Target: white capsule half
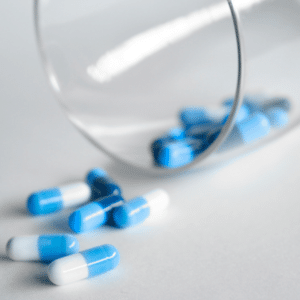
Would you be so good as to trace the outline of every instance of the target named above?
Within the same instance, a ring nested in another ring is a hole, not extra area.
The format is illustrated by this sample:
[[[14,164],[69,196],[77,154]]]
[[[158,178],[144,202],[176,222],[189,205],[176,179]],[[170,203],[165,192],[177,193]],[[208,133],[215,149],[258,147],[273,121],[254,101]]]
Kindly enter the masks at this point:
[[[56,260],[49,265],[48,272],[48,276],[51,282],[57,285],[64,285],[85,279],[89,277],[88,267],[87,263],[84,257],[80,253],[68,256],[61,259]]]
[[[78,182],[76,183],[60,187],[59,188],[62,195],[63,203],[63,208],[75,206],[83,204],[87,202],[91,196],[91,189],[88,184],[87,184],[83,182]]]
[[[30,236],[23,236],[15,237],[9,240],[6,246],[6,253],[9,258],[16,261],[31,261],[40,260],[40,256],[38,247],[38,243],[39,235],[34,235]]]
[[[161,189],[157,189],[142,196],[147,202],[150,209],[150,215],[155,215],[160,213],[166,209],[169,206],[170,200],[169,196],[167,192]]]

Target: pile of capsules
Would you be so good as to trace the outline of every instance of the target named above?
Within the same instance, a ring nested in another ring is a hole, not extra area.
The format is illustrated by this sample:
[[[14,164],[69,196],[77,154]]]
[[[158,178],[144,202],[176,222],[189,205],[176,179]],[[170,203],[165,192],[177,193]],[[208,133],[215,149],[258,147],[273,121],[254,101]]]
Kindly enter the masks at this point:
[[[215,140],[218,136],[230,113],[233,103],[233,98],[229,98],[223,102],[222,107],[214,110],[203,107],[185,107],[179,113],[179,118],[181,126],[171,129],[166,133],[151,143],[150,148],[153,158],[154,164],[159,167],[166,168],[179,168],[192,162],[197,156],[205,151]],[[288,124],[289,119],[290,103],[288,99],[277,97],[275,98],[255,96],[245,96],[241,107],[236,118],[234,126],[228,137],[223,143],[218,151],[228,150],[234,147],[251,143],[256,141],[264,137],[270,133],[271,128],[281,128]]]
[[[151,215],[156,215],[163,211],[169,204],[169,196],[164,190],[158,189],[141,196],[125,202],[122,196],[121,189],[103,169],[95,168],[87,174],[86,181],[40,191],[34,193],[29,196],[27,202],[27,208],[32,215],[43,215],[59,211],[67,207],[83,205],[69,216],[69,227],[76,233],[89,232],[104,224],[109,224],[119,228],[124,228],[142,223]],[[51,282],[57,285],[63,285],[99,275],[113,269],[119,264],[120,258],[119,252],[114,246],[106,244],[79,252],[79,243],[75,236],[68,234],[61,234],[57,235],[39,235],[13,237],[8,241],[6,249],[8,258],[18,261],[41,261],[49,263],[47,274]]]

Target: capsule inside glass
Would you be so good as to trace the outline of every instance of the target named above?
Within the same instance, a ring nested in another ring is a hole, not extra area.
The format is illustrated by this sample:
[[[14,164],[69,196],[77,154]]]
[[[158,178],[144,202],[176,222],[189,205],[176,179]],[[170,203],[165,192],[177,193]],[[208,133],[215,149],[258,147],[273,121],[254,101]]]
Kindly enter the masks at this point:
[[[77,1],[67,0],[35,0],[35,20],[38,43],[49,81],[67,116],[83,135],[100,149],[121,162],[154,173],[171,173],[195,166],[199,167],[218,162],[258,146],[278,136],[297,124],[297,106],[294,101],[299,90],[294,75],[298,72],[296,64],[297,42],[300,22],[297,17],[300,6],[297,1],[261,0],[227,1],[205,1],[187,0],[183,1],[157,0],[146,2],[134,0],[99,1],[93,0]],[[179,116],[186,108],[203,109],[208,112],[223,112],[219,123],[213,139],[190,159],[179,165],[158,164],[154,157],[152,144],[175,128],[187,129]],[[229,139],[231,130],[235,128],[238,115],[244,97],[243,93],[245,61],[245,48],[248,59],[247,70],[246,95],[254,96],[256,102],[268,101],[277,97],[287,97],[291,103],[288,126],[271,131],[269,135],[251,143],[243,143],[226,151],[222,151],[222,144]],[[226,111],[224,101],[232,98],[232,104]],[[289,74],[289,67],[295,72]]]

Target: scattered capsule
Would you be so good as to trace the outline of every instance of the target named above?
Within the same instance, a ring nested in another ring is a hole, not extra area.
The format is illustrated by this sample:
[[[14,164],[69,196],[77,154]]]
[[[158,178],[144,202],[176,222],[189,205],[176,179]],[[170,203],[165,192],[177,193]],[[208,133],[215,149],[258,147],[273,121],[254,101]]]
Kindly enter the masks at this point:
[[[154,157],[156,157],[157,156],[159,151],[163,145],[169,142],[182,140],[186,137],[185,130],[181,129],[183,128],[175,127],[170,130],[164,135],[154,141],[151,145],[151,150]]]
[[[162,146],[154,157],[154,160],[157,166],[167,168],[178,168],[186,165],[190,163],[194,160],[196,156],[203,152],[208,146],[206,139],[197,138],[197,139],[189,137],[181,141],[176,141],[167,143]]]
[[[125,200],[121,196],[117,195],[113,195],[102,199],[99,201],[95,201],[80,208],[71,214],[69,218],[69,226],[74,232],[79,233],[91,231],[106,223],[109,219],[111,214],[112,209],[123,204]]]
[[[248,144],[257,140],[269,134],[271,125],[269,120],[264,114],[260,113],[255,113],[245,120],[245,121],[235,124],[232,130],[227,138],[220,147],[220,151],[226,150],[233,147],[243,144]],[[214,139],[218,136],[219,132],[214,132],[216,133],[212,133],[208,140],[209,143],[212,143]]]
[[[30,213],[34,215],[48,214],[54,212],[62,210],[64,208],[79,205],[88,202],[91,196],[91,190],[87,183],[81,182],[72,184],[48,189],[35,192],[28,197],[27,204],[27,208]]]
[[[121,189],[108,175],[103,169],[98,168],[94,168],[88,173],[86,177],[86,181],[90,186],[92,190],[92,199],[94,200],[112,195],[121,195]]]
[[[47,273],[49,278],[51,282],[57,285],[64,285],[88,278],[92,278],[93,277],[114,269],[118,265],[120,260],[120,256],[118,250],[114,246],[106,244],[101,246],[96,247],[83,251],[79,253],[58,259],[54,261],[49,265]]]
[[[67,234],[62,235],[44,235],[38,236],[38,235],[14,237],[9,240],[6,247],[6,252],[8,257],[13,260],[18,261],[40,261],[49,262],[62,257],[69,255],[74,254],[79,252],[79,244],[77,240],[74,236]]]
[[[123,228],[131,226],[134,226],[143,222],[151,215],[155,215],[163,211],[169,204],[169,195],[163,190],[159,189],[148,193],[140,197],[135,198],[128,202],[114,209],[113,214],[114,221],[117,226]]]

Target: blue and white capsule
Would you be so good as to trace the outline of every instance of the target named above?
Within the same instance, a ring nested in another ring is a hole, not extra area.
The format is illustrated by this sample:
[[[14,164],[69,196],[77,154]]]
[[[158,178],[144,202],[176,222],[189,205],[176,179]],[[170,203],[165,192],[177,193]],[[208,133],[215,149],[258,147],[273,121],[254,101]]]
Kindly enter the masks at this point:
[[[88,183],[92,190],[92,200],[95,200],[100,198],[109,196],[114,195],[121,195],[122,193],[120,186],[110,177],[108,175],[106,171],[102,169],[98,168],[94,168],[87,174],[86,178],[86,182]]]
[[[190,163],[201,153],[206,149],[208,145],[206,138],[186,138],[186,139],[179,141],[170,142],[163,145],[161,147],[154,158],[155,164],[160,167],[167,168],[177,168],[182,167]]]
[[[65,208],[83,204],[89,201],[91,196],[91,189],[88,184],[82,182],[79,182],[59,187],[52,188],[44,190],[38,191],[30,195],[27,200],[27,208],[30,213],[34,215],[40,215],[47,214],[59,211]]]
[[[6,248],[6,252],[8,257],[13,260],[18,261],[37,261],[50,262],[56,259],[73,254],[78,253],[79,251],[79,244],[77,239],[73,236],[68,234],[62,235],[44,235],[20,236],[11,238],[8,242]]]
[[[139,197],[137,197],[126,203],[118,207],[113,210],[113,215],[114,221],[117,227],[123,228],[137,225],[143,222],[150,216],[157,216],[166,209],[169,205],[170,200],[167,192],[161,189],[158,189]]]
[[[74,232],[79,233],[88,232],[93,230],[101,226],[107,222],[110,218],[112,209],[121,205],[124,203],[124,199],[118,195],[114,195],[102,199],[99,201],[95,201],[80,208],[71,214],[69,218],[69,226]]]
[[[57,285],[64,285],[68,284],[85,279],[94,277],[109,271],[117,267],[120,261],[120,256],[118,250],[114,246],[106,244],[101,246],[92,248],[81,252],[76,254],[61,258],[56,260],[49,265],[47,273],[49,278],[51,282]]]

